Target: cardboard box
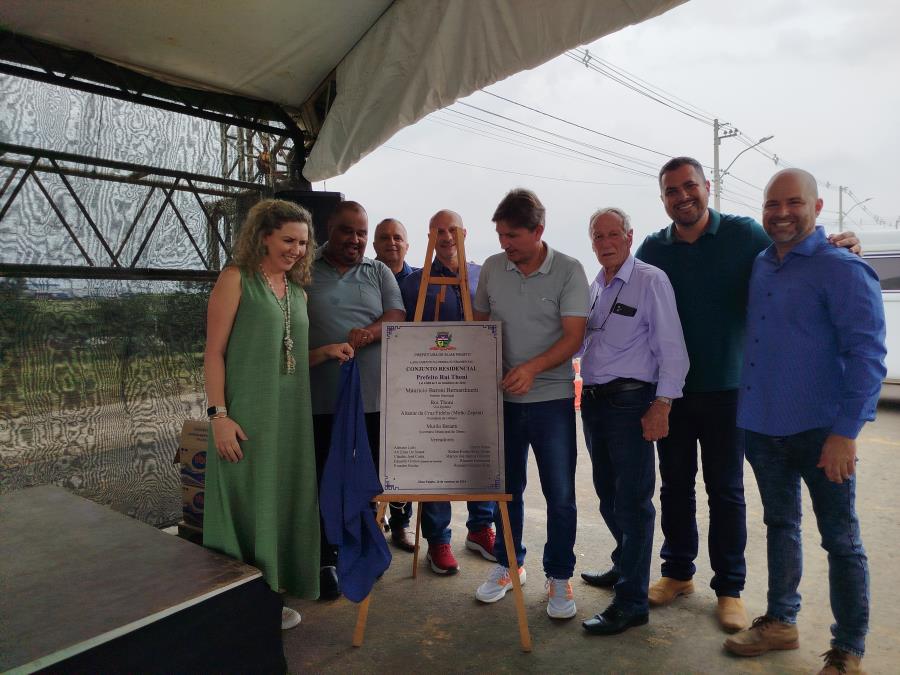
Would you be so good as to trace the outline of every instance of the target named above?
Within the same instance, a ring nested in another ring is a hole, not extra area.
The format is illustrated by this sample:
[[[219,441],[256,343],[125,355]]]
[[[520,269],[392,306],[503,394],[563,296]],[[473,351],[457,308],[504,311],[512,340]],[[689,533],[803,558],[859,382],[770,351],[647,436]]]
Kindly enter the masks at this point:
[[[208,422],[204,421],[189,420],[184,422],[181,435],[180,446],[178,450],[178,460],[182,466],[181,474],[183,485],[204,486],[207,454]]]
[[[196,522],[198,516],[202,518],[204,507],[204,501],[205,495],[204,488],[200,486],[182,485],[182,509],[185,516],[185,520]],[[193,515],[193,519],[188,517]]]

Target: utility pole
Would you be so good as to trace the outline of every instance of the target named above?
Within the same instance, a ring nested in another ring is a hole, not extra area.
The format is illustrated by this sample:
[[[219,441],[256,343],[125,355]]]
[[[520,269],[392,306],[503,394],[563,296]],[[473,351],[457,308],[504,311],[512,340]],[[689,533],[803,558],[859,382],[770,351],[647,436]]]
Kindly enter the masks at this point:
[[[844,214],[843,209],[843,196],[844,186],[839,186],[839,208],[838,231],[843,233],[843,218]]]
[[[720,124],[717,118],[714,121],[714,158],[713,177],[714,207],[716,211],[720,211],[721,183],[722,176],[719,169],[719,148],[722,139],[738,135],[740,132],[735,128],[727,129],[720,134],[720,129],[732,126],[728,123]]]
[[[857,207],[862,205],[871,200],[875,197],[869,197],[860,201],[858,201],[854,204],[845,212],[843,208],[843,194],[846,190],[854,200],[856,197],[846,186],[839,186],[839,211],[838,228],[839,232],[843,232],[843,227],[844,217]]]

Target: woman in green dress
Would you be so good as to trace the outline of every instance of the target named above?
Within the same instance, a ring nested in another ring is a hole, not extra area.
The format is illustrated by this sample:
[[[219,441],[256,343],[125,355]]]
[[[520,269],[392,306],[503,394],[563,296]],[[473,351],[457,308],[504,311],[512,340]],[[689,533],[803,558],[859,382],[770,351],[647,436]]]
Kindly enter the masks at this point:
[[[211,429],[205,492],[204,545],[260,568],[271,590],[310,600],[319,596],[319,522],[316,475],[310,402],[309,367],[331,358],[344,361],[354,354],[349,344],[330,344],[308,352],[308,319],[304,286],[310,282],[312,258],[309,245],[313,238],[311,214],[299,205],[281,200],[264,200],[252,208],[238,235],[233,252],[233,264],[222,271],[209,299],[204,367]],[[282,629],[299,624],[300,614],[285,606],[282,611]]]

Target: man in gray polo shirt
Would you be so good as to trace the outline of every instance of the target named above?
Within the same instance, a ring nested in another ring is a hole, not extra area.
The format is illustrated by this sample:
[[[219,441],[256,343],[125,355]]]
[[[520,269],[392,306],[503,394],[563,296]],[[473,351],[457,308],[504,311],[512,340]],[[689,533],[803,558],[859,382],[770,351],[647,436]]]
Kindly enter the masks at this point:
[[[575,565],[574,545],[577,521],[574,481],[576,462],[576,441],[572,357],[581,346],[589,307],[589,289],[585,273],[579,261],[556,251],[543,242],[545,209],[536,195],[526,189],[512,190],[498,205],[493,217],[503,253],[489,257],[483,265],[474,303],[475,320],[501,320],[503,335],[504,442],[506,491],[514,498],[508,506],[519,579],[525,583],[523,531],[523,493],[526,482],[528,447],[533,448],[547,505],[547,541],[544,548],[543,563],[549,599],[547,609],[550,618],[569,619],[577,613],[570,581]],[[494,553],[498,563],[475,593],[478,600],[489,603],[499,601],[511,586],[509,568],[501,524],[498,520]]]
[[[313,267],[313,282],[308,288],[309,340],[310,349],[337,341],[348,341],[353,347],[359,368],[368,439],[376,466],[379,460],[381,326],[383,321],[404,321],[405,311],[399,288],[392,272],[384,263],[364,257],[368,233],[367,213],[359,203],[349,201],[339,203],[328,220],[328,242],[317,251]],[[313,423],[318,477],[320,481],[329,449],[339,382],[339,362],[319,364],[310,370]],[[320,582],[322,600],[339,596],[335,571],[336,549],[327,542],[322,526],[322,550]],[[390,523],[392,530],[404,531],[406,526],[401,505],[391,504]]]

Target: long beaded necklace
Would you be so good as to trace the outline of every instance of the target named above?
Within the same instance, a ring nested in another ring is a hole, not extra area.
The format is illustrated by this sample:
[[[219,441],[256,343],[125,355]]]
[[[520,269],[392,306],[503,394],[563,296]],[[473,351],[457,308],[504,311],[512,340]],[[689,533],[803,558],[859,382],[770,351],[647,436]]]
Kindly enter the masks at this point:
[[[294,374],[295,370],[295,359],[293,353],[294,342],[292,338],[291,329],[290,300],[290,286],[288,282],[286,274],[282,274],[285,289],[284,300],[278,298],[277,294],[268,274],[260,266],[260,271],[273,294],[284,318],[284,336],[283,340],[284,356],[284,365],[286,374]]]

